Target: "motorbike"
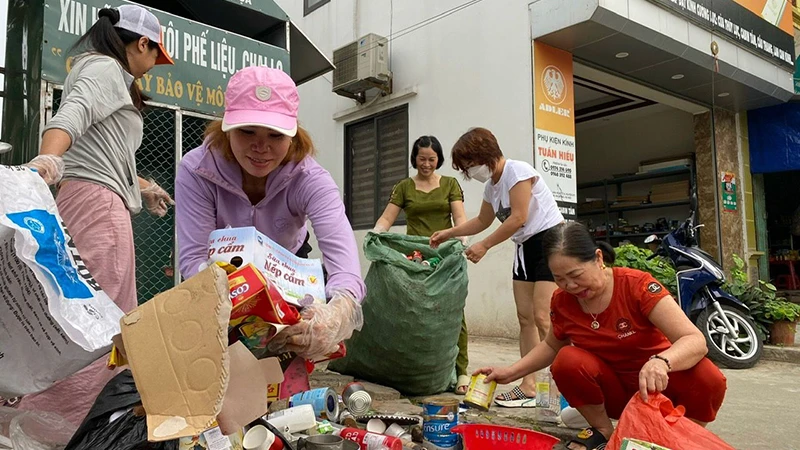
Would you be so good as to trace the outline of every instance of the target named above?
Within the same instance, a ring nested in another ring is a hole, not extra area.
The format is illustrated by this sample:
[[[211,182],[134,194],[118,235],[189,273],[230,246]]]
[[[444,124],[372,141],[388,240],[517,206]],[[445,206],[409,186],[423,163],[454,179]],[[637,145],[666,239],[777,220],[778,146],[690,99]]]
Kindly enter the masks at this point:
[[[699,248],[697,244],[697,230],[704,225],[693,225],[693,214],[687,220],[660,240],[656,235],[651,235],[645,240],[646,244],[658,247],[649,258],[664,257],[671,261],[676,270],[678,296],[677,301],[684,312],[700,330],[706,339],[708,350],[708,356],[712,361],[733,369],[743,369],[752,367],[760,360],[763,350],[763,339],[746,305],[734,296],[724,290],[725,275],[721,267],[712,256]]]

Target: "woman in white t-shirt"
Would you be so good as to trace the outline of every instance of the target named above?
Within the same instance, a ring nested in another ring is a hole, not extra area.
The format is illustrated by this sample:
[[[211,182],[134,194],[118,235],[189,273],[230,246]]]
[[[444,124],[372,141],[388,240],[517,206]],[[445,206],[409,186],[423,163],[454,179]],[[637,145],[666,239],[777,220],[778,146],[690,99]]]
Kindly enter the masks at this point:
[[[467,132],[457,141],[452,150],[453,167],[463,173],[467,178],[486,183],[482,205],[478,216],[458,226],[434,233],[431,237],[431,246],[435,247],[450,238],[475,235],[489,228],[496,216],[502,224],[486,238],[470,246],[466,251],[467,259],[477,264],[491,248],[509,239],[516,244],[515,259],[513,267],[513,289],[520,329],[520,349],[522,357],[526,354],[547,335],[550,325],[550,300],[557,287],[542,252],[542,238],[546,231],[564,221],[553,196],[538,172],[528,163],[505,158],[494,135],[485,128],[474,128]],[[522,383],[511,391],[494,399],[498,405],[508,407],[535,407],[535,380],[532,374],[523,379]]]

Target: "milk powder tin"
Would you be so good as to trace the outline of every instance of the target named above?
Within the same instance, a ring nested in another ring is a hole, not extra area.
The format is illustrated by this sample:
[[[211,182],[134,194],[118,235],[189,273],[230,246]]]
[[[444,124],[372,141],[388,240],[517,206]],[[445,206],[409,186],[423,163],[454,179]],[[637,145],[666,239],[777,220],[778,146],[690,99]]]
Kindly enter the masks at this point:
[[[472,377],[466,394],[463,402],[470,406],[484,411],[488,411],[492,402],[498,384],[494,381],[485,384],[486,375],[480,374]]]
[[[289,403],[290,407],[294,407],[305,404],[309,404],[313,406],[316,416],[323,419],[333,421],[339,417],[339,407],[338,396],[332,389],[326,388],[319,388],[294,395],[290,399]]]
[[[458,417],[459,403],[458,399],[445,397],[437,397],[426,399],[423,404],[423,435],[425,440],[438,447],[448,448],[455,447],[459,441],[459,436],[451,432],[452,428],[458,425]]]

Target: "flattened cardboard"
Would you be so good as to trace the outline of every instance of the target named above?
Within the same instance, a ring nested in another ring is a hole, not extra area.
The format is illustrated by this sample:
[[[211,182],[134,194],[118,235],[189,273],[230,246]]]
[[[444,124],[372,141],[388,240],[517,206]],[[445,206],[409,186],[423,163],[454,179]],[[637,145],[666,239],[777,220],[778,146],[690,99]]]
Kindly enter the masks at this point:
[[[226,436],[235,433],[251,422],[267,413],[268,393],[268,386],[272,383],[277,384],[283,382],[284,376],[278,358],[270,358],[259,360],[249,351],[243,343],[238,342],[228,348],[230,363],[230,376],[221,411],[217,419],[221,431]]]
[[[197,275],[133,310],[121,319],[122,336],[127,357],[147,415],[148,439],[153,442],[198,435],[212,427],[221,409],[229,378],[229,365],[227,332],[231,309],[227,276],[224,270],[216,266],[211,266]]]

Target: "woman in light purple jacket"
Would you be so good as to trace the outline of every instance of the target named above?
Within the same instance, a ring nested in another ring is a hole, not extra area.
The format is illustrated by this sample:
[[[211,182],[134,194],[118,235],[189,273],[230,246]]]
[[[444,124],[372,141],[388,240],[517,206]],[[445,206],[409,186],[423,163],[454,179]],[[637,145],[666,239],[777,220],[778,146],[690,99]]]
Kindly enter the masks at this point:
[[[184,157],[178,170],[175,192],[180,271],[185,279],[199,272],[207,260],[209,234],[219,228],[252,226],[285,248],[305,258],[310,250],[306,221],[310,220],[320,247],[328,277],[325,290],[330,301],[325,305],[313,305],[303,310],[304,321],[285,330],[274,340],[282,350],[291,351],[310,360],[329,354],[356,329],[360,329],[363,319],[360,304],[365,295],[356,242],[336,185],[329,173],[315,161],[313,144],[307,132],[297,126],[298,94],[294,82],[283,71],[262,67],[249,67],[238,72],[230,79],[225,96],[226,107],[223,120],[209,124],[203,145],[191,151]]]

